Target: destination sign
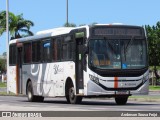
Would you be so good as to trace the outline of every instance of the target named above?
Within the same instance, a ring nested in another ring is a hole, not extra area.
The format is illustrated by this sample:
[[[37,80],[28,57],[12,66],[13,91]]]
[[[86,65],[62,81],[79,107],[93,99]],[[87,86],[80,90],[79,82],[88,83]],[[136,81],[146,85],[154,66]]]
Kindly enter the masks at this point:
[[[96,35],[121,35],[136,36],[141,36],[142,34],[142,33],[141,29],[137,28],[96,28],[93,30],[93,34]]]

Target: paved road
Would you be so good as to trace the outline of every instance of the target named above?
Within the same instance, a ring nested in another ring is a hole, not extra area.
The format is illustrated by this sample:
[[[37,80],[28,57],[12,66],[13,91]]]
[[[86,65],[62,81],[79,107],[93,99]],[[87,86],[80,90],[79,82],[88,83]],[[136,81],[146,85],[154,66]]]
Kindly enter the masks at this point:
[[[0,111],[21,111],[19,112],[26,111],[52,111],[53,113],[56,111],[102,111],[127,111],[151,111],[155,112],[156,111],[160,111],[160,102],[144,102],[132,101],[128,101],[128,104],[126,105],[119,106],[114,103],[116,102],[112,99],[108,99],[104,100],[100,99],[90,99],[84,98],[82,104],[80,105],[75,105],[67,104],[66,99],[64,98],[45,98],[44,102],[42,103],[34,103],[28,102],[26,97],[14,96],[0,96]],[[131,117],[132,118],[128,117],[126,118],[122,117],[118,118],[116,117],[114,118],[110,117],[104,118],[106,117],[79,117],[81,118],[75,117],[56,117],[52,118],[47,118],[47,119],[51,120],[55,119],[56,120],[82,120],[80,119],[87,120],[106,120],[104,119],[111,120],[118,120],[116,119],[123,120],[127,120],[130,118],[130,120],[137,120],[137,118]],[[139,119],[144,120],[151,120],[149,119],[155,120],[159,119],[159,117],[153,118],[146,117],[142,118],[142,117]],[[35,118],[34,120],[38,119],[39,120],[45,120],[46,118],[42,119],[44,118]],[[15,120],[21,120],[22,118],[18,118],[15,118]],[[60,114],[61,112],[57,113]],[[6,120],[10,120],[10,117],[9,119]],[[28,119],[32,120],[31,118]],[[26,120],[25,119],[25,118],[22,119]]]
[[[146,102],[132,101],[128,101],[128,104],[126,105],[120,106],[116,105],[114,100],[112,99],[108,99],[104,100],[100,99],[90,99],[84,98],[82,104],[80,105],[75,105],[67,104],[66,99],[64,98],[45,98],[45,99],[44,103],[34,103],[28,102],[26,97],[6,96],[0,96],[0,111],[8,110],[9,111],[49,111],[160,111],[160,103],[158,102]]]

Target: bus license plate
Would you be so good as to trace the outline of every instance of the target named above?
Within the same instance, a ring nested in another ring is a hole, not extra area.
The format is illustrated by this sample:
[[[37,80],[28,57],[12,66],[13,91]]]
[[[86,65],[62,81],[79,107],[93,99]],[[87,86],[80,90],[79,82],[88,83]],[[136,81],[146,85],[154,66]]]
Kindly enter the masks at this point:
[[[127,91],[117,91],[116,94],[125,95],[127,94]]]

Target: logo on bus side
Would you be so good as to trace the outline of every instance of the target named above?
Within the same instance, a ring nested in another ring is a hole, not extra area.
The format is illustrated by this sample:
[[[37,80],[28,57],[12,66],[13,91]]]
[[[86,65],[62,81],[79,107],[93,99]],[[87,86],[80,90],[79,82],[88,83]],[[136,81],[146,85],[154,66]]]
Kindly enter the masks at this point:
[[[62,73],[64,70],[63,68],[59,68],[59,65],[54,64],[56,65],[53,66],[54,72],[54,74]]]

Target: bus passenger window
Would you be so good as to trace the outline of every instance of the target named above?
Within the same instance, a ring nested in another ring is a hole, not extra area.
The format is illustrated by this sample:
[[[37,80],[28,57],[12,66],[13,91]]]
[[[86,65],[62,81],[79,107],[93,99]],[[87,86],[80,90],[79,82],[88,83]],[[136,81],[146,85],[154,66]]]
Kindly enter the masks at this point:
[[[57,60],[60,61],[61,59],[61,40],[59,39],[57,39]]]
[[[9,64],[11,65],[15,65],[16,63],[16,45],[11,45],[9,51]]]
[[[53,40],[53,50],[52,48],[53,52],[53,61],[57,61],[57,45],[56,40]]]
[[[52,50],[53,54],[52,52],[53,61],[60,61],[61,59],[61,40],[59,39],[55,39],[57,40],[53,40],[53,44],[52,47],[53,45]]]
[[[43,45],[43,61],[46,62],[50,62],[51,61],[50,56],[50,50],[51,46],[50,41],[46,41],[48,42],[44,42]]]
[[[39,41],[37,42],[33,42],[32,45],[32,62],[40,62],[41,60],[41,45],[40,47],[41,43],[40,45],[41,42]]]
[[[68,53],[67,44],[63,44],[62,47],[62,52],[63,50],[62,54],[62,58],[63,60],[67,60],[68,58]]]
[[[31,43],[28,43],[24,44],[24,63],[31,63],[31,55],[32,57],[31,48]]]
[[[74,58],[75,49],[74,45],[75,45],[72,41],[70,44],[69,42],[68,49],[68,58],[71,60],[75,59]]]

